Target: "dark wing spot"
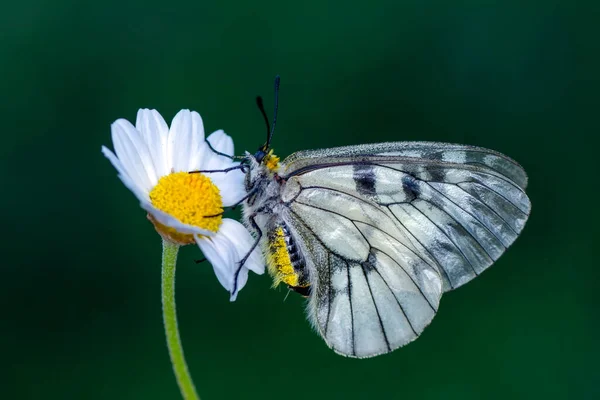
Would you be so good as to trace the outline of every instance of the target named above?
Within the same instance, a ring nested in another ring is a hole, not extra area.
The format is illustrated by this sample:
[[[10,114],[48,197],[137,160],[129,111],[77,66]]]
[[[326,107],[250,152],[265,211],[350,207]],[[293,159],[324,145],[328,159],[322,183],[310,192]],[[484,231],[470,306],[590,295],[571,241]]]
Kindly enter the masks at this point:
[[[411,176],[406,175],[402,179],[402,187],[406,197],[407,201],[411,201],[418,197],[420,193],[420,189],[416,180]]]
[[[365,273],[366,274],[372,272],[377,269],[376,268],[375,264],[376,266],[377,261],[373,253],[369,253],[368,258],[368,259],[361,264]]]
[[[375,185],[375,175],[373,170],[373,166],[369,164],[355,164],[353,167],[354,171],[353,178],[356,184],[356,189],[360,194],[370,196],[376,196]]]
[[[445,169],[438,167],[426,167],[425,169],[430,175],[431,176],[430,181],[435,182],[445,182],[446,178],[446,173]]]

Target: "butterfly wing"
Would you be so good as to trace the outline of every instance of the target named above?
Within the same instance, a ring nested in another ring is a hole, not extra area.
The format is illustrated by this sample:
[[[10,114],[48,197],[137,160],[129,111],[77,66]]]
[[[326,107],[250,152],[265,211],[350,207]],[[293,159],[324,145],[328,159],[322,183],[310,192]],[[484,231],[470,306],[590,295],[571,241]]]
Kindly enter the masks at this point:
[[[415,339],[432,319],[437,309],[442,292],[460,286],[478,275],[495,261],[517,237],[524,225],[530,210],[529,200],[524,192],[527,178],[522,168],[509,158],[489,150],[473,147],[435,143],[389,143],[295,153],[283,162],[282,175],[287,181],[284,198],[289,198],[287,218],[300,238],[313,277],[309,314],[327,343],[338,352],[349,356],[366,357],[388,352]]]

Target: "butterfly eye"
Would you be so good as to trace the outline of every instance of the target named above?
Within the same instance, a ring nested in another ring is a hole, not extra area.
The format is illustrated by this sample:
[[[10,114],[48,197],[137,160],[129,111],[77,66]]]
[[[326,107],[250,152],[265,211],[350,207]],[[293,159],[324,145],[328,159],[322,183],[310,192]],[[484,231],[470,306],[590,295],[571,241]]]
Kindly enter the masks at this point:
[[[267,154],[263,149],[263,147],[260,147],[254,155],[254,157],[259,164],[260,164]]]

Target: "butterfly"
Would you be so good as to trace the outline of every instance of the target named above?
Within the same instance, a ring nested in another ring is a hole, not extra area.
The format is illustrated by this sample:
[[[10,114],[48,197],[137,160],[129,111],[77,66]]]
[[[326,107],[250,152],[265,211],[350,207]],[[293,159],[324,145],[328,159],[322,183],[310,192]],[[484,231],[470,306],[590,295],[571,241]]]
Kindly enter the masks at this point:
[[[524,227],[531,209],[530,201],[525,192],[528,178],[523,168],[507,156],[484,148],[462,145],[431,142],[394,142],[300,151],[281,161],[274,155],[270,145],[276,122],[279,87],[278,76],[275,81],[275,112],[271,128],[260,97],[257,102],[267,125],[267,142],[254,154],[247,153],[240,165],[245,173],[246,196],[243,201],[243,219],[255,235],[275,284],[284,283],[307,298],[308,318],[331,349],[344,356],[363,358],[388,353],[416,339],[435,316],[443,293],[461,286],[479,275],[497,260],[516,239]]]

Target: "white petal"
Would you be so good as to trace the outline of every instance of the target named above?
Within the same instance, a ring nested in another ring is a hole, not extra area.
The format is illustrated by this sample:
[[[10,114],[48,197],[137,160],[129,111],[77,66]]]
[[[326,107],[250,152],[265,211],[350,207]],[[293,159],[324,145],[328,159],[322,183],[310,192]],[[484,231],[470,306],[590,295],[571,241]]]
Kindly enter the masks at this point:
[[[160,223],[166,226],[174,228],[179,232],[185,234],[199,234],[207,236],[214,236],[215,232],[199,228],[195,226],[186,224],[183,223],[171,215],[163,211],[156,208],[150,203],[147,201],[142,201],[140,204],[141,207],[149,213]]]
[[[228,291],[230,291],[233,285],[233,277],[235,273],[237,254],[228,239],[221,235],[217,234],[216,236],[209,239],[196,237],[196,241],[202,252],[212,266],[216,276],[222,286]]]
[[[113,143],[116,154],[123,166],[127,174],[140,186],[147,192],[157,183],[157,178],[147,145],[142,139],[140,134],[130,122],[120,118],[111,125],[111,131]]]
[[[188,164],[186,170],[187,171],[195,171],[200,169],[202,165],[202,159],[206,156],[206,152],[210,150],[205,142],[203,122],[201,117],[197,112],[191,111],[191,118],[192,125],[191,130],[191,141]]]
[[[156,173],[158,178],[168,174],[170,172],[167,163],[167,142],[169,129],[164,119],[156,110],[140,109],[137,114],[136,123],[136,129],[140,132],[143,139],[146,143],[153,161]]]
[[[239,267],[239,263],[248,252],[255,241],[243,225],[238,222],[231,219],[224,219],[222,224],[216,235],[210,238],[197,238],[197,242],[204,255],[211,263],[218,279],[225,289],[230,290],[230,300],[234,302],[237,297],[238,292],[243,288],[247,281],[249,269],[258,274],[262,274],[265,268],[260,255],[258,248],[254,250],[239,272],[237,278],[237,284],[234,285],[235,275]]]
[[[118,176],[126,187],[133,192],[136,197],[141,201],[147,201],[148,197],[147,193],[143,188],[136,184],[127,173],[124,168],[122,164],[119,160],[114,153],[104,146],[103,145],[101,150],[103,154],[107,157],[112,164],[118,171]]]
[[[192,116],[190,110],[182,110],[177,113],[172,122],[169,133],[168,144],[170,158],[171,162],[170,166],[174,172],[188,171],[188,167],[191,157],[192,152],[193,128]]]
[[[244,179],[244,174],[238,170],[237,170],[226,173],[208,173],[206,174],[219,189],[224,206],[227,207],[238,204],[246,195]]]

